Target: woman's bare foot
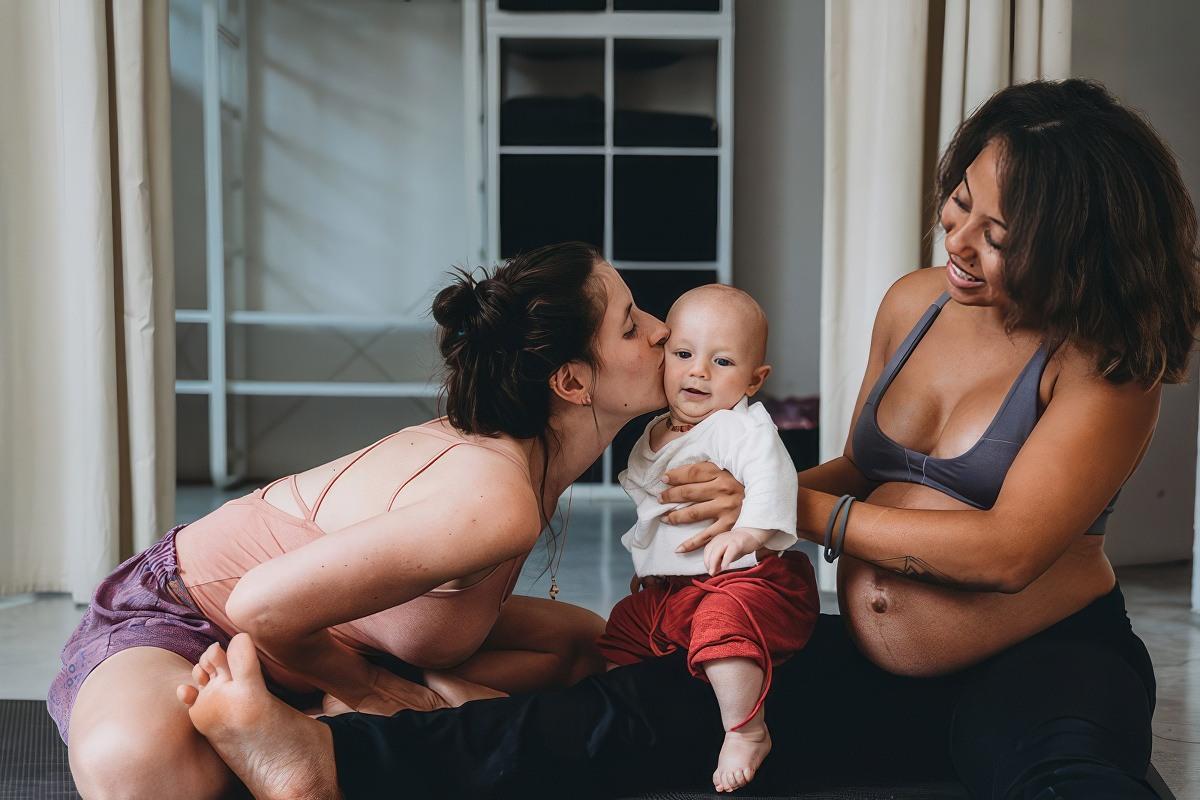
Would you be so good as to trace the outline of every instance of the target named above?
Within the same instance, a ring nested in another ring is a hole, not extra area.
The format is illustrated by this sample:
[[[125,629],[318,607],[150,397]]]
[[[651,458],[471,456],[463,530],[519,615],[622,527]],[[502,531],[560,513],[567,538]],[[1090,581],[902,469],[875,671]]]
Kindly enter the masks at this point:
[[[193,674],[200,686],[182,685],[176,690],[180,700],[189,706],[189,714],[193,724],[258,800],[313,800],[338,797],[332,739],[328,727],[291,708],[270,694],[265,685],[254,646],[248,634],[239,634],[230,642],[228,656],[216,643],[204,653]]]
[[[714,788],[718,792],[732,792],[743,787],[753,779],[758,769],[771,749],[772,743],[760,709],[758,717],[735,731],[727,731],[719,756],[717,768],[713,775]]]

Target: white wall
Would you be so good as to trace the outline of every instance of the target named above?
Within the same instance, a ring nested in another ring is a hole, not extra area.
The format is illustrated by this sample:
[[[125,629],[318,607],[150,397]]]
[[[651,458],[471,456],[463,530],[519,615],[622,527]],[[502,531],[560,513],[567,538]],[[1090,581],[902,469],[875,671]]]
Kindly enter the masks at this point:
[[[819,386],[823,168],[824,7],[822,0],[742,0],[735,7],[735,110],[733,226],[733,282],[756,297],[768,315],[771,328],[768,358],[775,368],[765,390],[776,396],[817,394]]]
[[[1200,201],[1200,51],[1195,42],[1200,30],[1200,5],[1192,0],[1156,0],[1151,4],[1136,0],[1086,0],[1073,4],[1072,63],[1074,75],[1100,80],[1123,102],[1142,111],[1175,152],[1194,202]],[[1198,392],[1193,363],[1193,378],[1187,385],[1166,387],[1156,437],[1141,467],[1127,485],[1109,525],[1106,550],[1114,563],[1122,564],[1158,562],[1191,558],[1196,470]]]
[[[266,0],[248,3],[249,113],[247,120],[247,308],[277,311],[423,315],[451,265],[469,262],[464,194],[461,4],[445,0],[324,2]],[[282,474],[333,456],[433,413],[432,401],[266,398],[250,400],[251,476]],[[436,365],[430,332],[377,336],[369,332],[257,331],[248,338],[249,376],[260,379],[424,380]],[[172,8],[177,255],[180,307],[199,307],[203,302],[203,193],[199,115],[198,4],[174,1]],[[207,430],[204,401],[192,398],[180,403],[180,476],[204,479]],[[194,361],[202,361],[202,330],[182,346]]]

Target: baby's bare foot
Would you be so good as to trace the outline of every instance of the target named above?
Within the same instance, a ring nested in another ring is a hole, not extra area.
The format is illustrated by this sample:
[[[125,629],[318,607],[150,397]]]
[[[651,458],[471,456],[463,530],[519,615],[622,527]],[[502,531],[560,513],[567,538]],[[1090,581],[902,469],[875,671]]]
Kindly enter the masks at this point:
[[[188,685],[179,686],[178,697],[187,705],[193,724],[258,800],[314,800],[339,797],[331,736],[328,727],[291,708],[270,694],[264,683],[256,652],[249,636],[240,633],[230,642],[228,655],[215,643],[202,657],[194,673],[200,688]]]
[[[758,769],[771,749],[771,740],[760,711],[758,719],[753,720],[738,730],[727,732],[719,755],[717,768],[713,775],[714,788],[719,792],[732,792],[743,787],[753,779]]]

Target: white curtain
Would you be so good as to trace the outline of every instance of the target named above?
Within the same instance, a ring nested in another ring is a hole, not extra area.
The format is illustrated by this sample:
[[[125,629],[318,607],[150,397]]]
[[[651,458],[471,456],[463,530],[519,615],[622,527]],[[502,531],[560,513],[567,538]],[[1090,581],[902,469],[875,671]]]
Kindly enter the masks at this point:
[[[922,265],[922,239],[929,223],[924,193],[933,179],[934,163],[926,159],[928,137],[935,135],[939,156],[959,123],[995,91],[1016,81],[1069,77],[1071,0],[933,0],[933,13],[945,8],[942,41],[930,41],[931,0],[827,0],[824,209],[821,356],[821,459],[831,458],[841,453],[865,368],[874,313],[887,288],[900,276]],[[941,75],[926,75],[928,48],[941,49]],[[932,264],[946,263],[940,241],[934,244]],[[937,131],[928,130],[932,117],[930,105],[937,103]]]
[[[822,287],[820,448],[822,461],[842,453],[865,368],[875,312],[887,288],[902,275],[922,265],[923,239],[929,224],[926,196],[936,161],[960,122],[995,91],[1014,82],[1069,76],[1071,0],[826,0],[825,170]],[[941,50],[941,75],[927,75],[930,47]],[[939,236],[931,245],[931,264],[944,264],[946,258]],[[821,563],[821,588],[833,589],[833,570]],[[941,41],[930,35],[941,16]]]
[[[174,517],[174,365],[167,3],[152,0],[9,0],[0,4],[0,302],[0,592],[69,591],[80,602],[120,559],[153,543]]]
[[[925,107],[929,0],[826,0],[825,158],[820,391],[820,446],[822,462],[841,453],[868,352],[874,311],[890,283],[919,264],[922,230],[922,187],[927,180],[922,163]]]

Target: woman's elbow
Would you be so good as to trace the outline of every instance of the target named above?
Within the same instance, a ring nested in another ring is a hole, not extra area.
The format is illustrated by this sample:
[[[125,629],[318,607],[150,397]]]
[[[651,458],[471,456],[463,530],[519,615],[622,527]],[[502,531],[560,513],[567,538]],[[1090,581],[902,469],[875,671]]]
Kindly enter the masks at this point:
[[[274,640],[285,634],[281,625],[276,604],[272,603],[269,594],[256,588],[254,581],[247,581],[244,577],[236,585],[226,601],[225,610],[226,616],[238,631],[248,633],[258,643]]]
[[[996,586],[995,591],[1005,594],[1016,594],[1023,591],[1043,574],[1046,569],[1045,565],[1033,561],[1025,557],[1015,555],[1008,558],[996,576]]]

